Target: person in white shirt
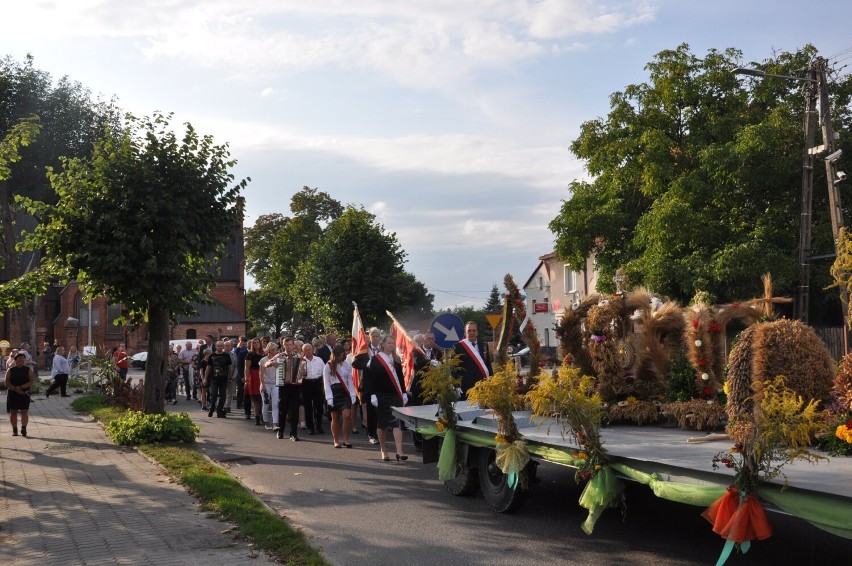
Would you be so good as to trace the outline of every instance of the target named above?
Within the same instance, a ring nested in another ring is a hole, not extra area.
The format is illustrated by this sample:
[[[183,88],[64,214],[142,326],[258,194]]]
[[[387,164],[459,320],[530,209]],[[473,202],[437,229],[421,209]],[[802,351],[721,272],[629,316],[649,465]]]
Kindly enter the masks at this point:
[[[58,388],[62,397],[68,397],[67,388],[68,377],[71,372],[70,364],[65,356],[65,351],[64,347],[60,346],[56,350],[53,359],[53,363],[51,371],[51,376],[54,380],[50,387],[46,390],[45,394],[47,398]]]
[[[197,398],[197,390],[194,386],[193,367],[193,362],[199,352],[194,350],[190,341],[187,341],[183,350],[179,353],[178,357],[179,367],[181,372],[181,376],[187,401]]]
[[[302,396],[305,413],[305,420],[310,436],[316,433],[323,434],[322,420],[325,406],[323,390],[323,372],[325,363],[319,356],[315,356],[312,344],[306,342],[302,347],[303,356],[302,358],[304,377],[302,384]]]
[[[270,342],[266,349],[267,355],[260,360],[262,387],[266,394],[265,400],[269,402],[263,404],[263,420],[266,426],[267,430],[271,428],[275,431],[279,431],[279,401],[278,388],[276,384],[276,379],[277,367],[271,364],[267,365],[268,362],[277,356],[279,349],[278,345],[274,342]]]
[[[351,418],[351,408],[355,401],[356,395],[352,374],[352,366],[346,359],[346,354],[342,345],[338,343],[333,348],[329,362],[324,366],[323,375],[323,380],[325,400],[331,415],[331,432],[335,448],[341,448],[340,437],[340,431],[342,425],[343,438],[342,447],[353,448],[350,442]]]

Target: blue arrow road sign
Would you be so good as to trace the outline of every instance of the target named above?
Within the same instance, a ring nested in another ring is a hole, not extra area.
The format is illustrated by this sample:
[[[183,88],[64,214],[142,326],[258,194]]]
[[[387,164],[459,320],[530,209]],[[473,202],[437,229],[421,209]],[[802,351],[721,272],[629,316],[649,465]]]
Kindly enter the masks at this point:
[[[432,320],[430,327],[430,331],[435,335],[436,341],[436,345],[442,348],[451,348],[464,337],[464,324],[460,318],[455,314],[451,313],[441,313]]]

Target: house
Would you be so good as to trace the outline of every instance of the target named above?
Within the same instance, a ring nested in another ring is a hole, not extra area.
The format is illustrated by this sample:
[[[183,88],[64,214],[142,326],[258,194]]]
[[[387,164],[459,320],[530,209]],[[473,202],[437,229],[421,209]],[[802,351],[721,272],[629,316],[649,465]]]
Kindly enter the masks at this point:
[[[555,251],[539,257],[539,263],[522,288],[523,292],[526,296],[526,309],[536,329],[542,348],[554,348],[560,344],[554,333],[554,329],[560,319],[563,309],[570,308],[586,296],[596,292],[598,277],[594,255],[587,258],[585,270],[574,271],[557,258]]]

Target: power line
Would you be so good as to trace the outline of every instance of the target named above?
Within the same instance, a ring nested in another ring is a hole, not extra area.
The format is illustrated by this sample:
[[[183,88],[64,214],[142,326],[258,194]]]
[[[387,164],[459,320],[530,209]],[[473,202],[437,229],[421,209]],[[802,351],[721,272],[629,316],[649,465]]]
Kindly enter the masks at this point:
[[[479,300],[483,299],[483,297],[478,297],[461,294],[459,293],[480,293],[489,294],[492,292],[490,291],[448,291],[439,289],[432,287],[426,286],[427,290],[448,294],[464,298]]]
[[[852,52],[852,47],[845,49],[838,52],[834,54],[826,56],[825,58],[828,59],[834,59],[838,57],[847,53]]]

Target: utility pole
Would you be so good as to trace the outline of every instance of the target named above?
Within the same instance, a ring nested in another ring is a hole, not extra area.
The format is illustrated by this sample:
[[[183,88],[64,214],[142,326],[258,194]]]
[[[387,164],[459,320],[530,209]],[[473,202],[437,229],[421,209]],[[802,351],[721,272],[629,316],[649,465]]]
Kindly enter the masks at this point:
[[[815,122],[817,98],[817,82],[815,69],[811,67],[808,71],[809,81],[804,84],[805,105],[804,109],[803,122],[804,143],[802,156],[802,182],[799,251],[798,257],[800,270],[797,298],[795,302],[795,317],[805,323],[808,322],[809,303],[811,236],[812,218],[813,182],[813,167],[814,159],[813,152],[815,137]]]

